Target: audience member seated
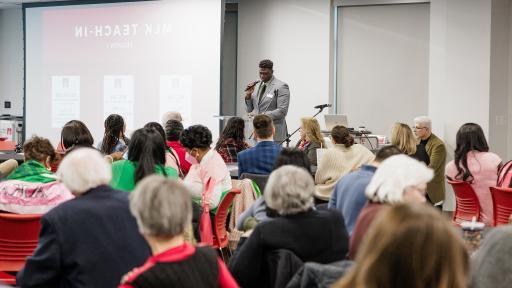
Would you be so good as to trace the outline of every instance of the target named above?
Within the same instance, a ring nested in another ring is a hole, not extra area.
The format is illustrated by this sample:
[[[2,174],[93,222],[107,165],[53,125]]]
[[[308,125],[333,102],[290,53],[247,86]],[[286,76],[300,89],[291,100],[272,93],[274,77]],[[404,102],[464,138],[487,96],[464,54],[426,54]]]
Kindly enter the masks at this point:
[[[110,114],[106,119],[104,123],[105,130],[103,139],[99,143],[97,147],[104,155],[109,155],[113,153],[118,152],[124,153],[127,149],[129,144],[129,139],[124,135],[126,127],[123,117],[117,114]]]
[[[162,117],[162,126],[164,126],[169,122],[167,121],[173,120],[177,121],[181,123],[183,121],[182,117],[180,113],[175,111],[167,111],[169,112],[165,112]]]
[[[108,185],[111,175],[111,168],[98,151],[87,148],[79,148],[68,154],[63,160],[59,168],[58,175],[64,184],[76,197],[57,206],[42,216],[39,243],[33,255],[28,257],[24,269],[17,274],[17,286],[22,287],[116,287],[125,273],[142,264],[150,255],[150,249],[138,231],[137,224],[129,209],[128,194],[113,189]]]
[[[78,120],[71,120],[64,125],[61,131],[61,139],[59,143],[56,148],[56,155],[54,163],[52,165],[52,172],[56,172],[58,168],[60,162],[65,155],[67,151],[75,147],[93,147],[94,141],[92,135],[86,125],[82,122]]]
[[[160,176],[152,175],[141,181],[130,196],[130,210],[137,220],[139,229],[151,248],[152,255],[143,266],[135,269],[124,277],[120,288],[141,287],[238,287],[223,261],[219,259],[216,251],[208,247],[196,247],[186,242],[185,231],[191,225],[192,209],[189,193],[183,184]]]
[[[49,170],[55,157],[55,152],[53,147],[49,140],[35,136],[25,142],[23,147],[24,151],[24,162],[2,182],[0,182],[0,210],[13,213],[28,214],[43,214],[61,203],[74,198],[67,188],[61,183],[57,181],[56,176]]]
[[[412,157],[416,154],[417,145],[417,141],[413,133],[411,128],[406,124],[396,122],[393,127],[391,137],[391,144],[397,147],[405,154]]]
[[[226,165],[219,154],[215,150],[210,147],[212,143],[212,136],[211,132],[207,127],[200,125],[193,125],[186,129],[181,133],[180,140],[181,144],[185,149],[189,156],[192,165],[187,175],[184,180],[185,185],[191,193],[193,200],[198,204],[200,204],[204,186],[210,178],[215,181],[215,186],[207,202],[209,204],[210,212],[215,213],[220,202],[224,196],[232,187],[230,174]]]
[[[264,287],[267,266],[265,261],[267,254],[278,249],[289,250],[304,262],[309,261],[321,263],[331,263],[345,258],[348,248],[348,237],[342,215],[336,210],[315,210],[313,197],[314,191],[314,182],[310,174],[305,169],[286,164],[270,174],[268,185],[269,188],[264,195],[268,207],[275,210],[280,216],[272,220],[258,224],[249,237],[233,257],[229,267],[238,283],[243,287]]]
[[[179,159],[174,153],[171,149],[166,149],[165,152],[165,167],[170,167],[177,171],[178,175],[183,173],[179,173],[181,171]],[[159,123],[155,122],[150,122],[146,124],[145,123],[144,128],[151,128],[155,130],[161,135],[164,142],[165,144],[166,140],[166,136],[165,132],[163,128]],[[180,175],[178,176],[182,176],[184,175]]]
[[[248,143],[245,140],[244,132],[245,126],[244,120],[239,117],[231,117],[228,121],[217,142],[215,149],[221,156],[225,163],[237,163],[237,153],[241,152],[250,147]]]
[[[275,211],[268,208],[265,201],[265,197],[260,197],[245,211],[239,216],[237,227],[237,230],[243,231],[252,229],[255,227],[246,227],[250,225],[244,225],[248,218],[255,218],[255,224],[272,219],[268,214],[272,214],[270,216],[275,216]],[[273,171],[285,165],[292,165],[306,169],[310,174],[310,162],[305,152],[296,148],[283,148],[281,151],[274,164]],[[264,192],[274,188],[267,185]]]
[[[178,157],[180,167],[185,177],[191,167],[191,163],[186,160],[186,153],[185,149],[181,145],[179,139],[181,134],[183,130],[183,126],[181,122],[176,120],[168,120],[165,126],[166,142],[167,146],[172,153]]]
[[[296,146],[298,148],[306,153],[310,161],[311,165],[317,166],[317,149],[326,147],[325,143],[322,136],[320,126],[318,122],[315,118],[305,117],[306,118],[301,118],[300,139]]]
[[[472,258],[472,267],[471,288],[486,288],[490,287],[495,288],[509,288],[512,282],[512,272],[511,259],[510,257],[512,249],[512,226],[508,225],[504,226],[501,226],[491,230],[485,238],[480,249],[476,251]]]
[[[493,206],[492,199],[489,188],[491,186],[496,186],[498,170],[502,162],[500,157],[493,153],[489,152],[489,147],[482,129],[478,124],[470,123],[466,123],[459,128],[456,137],[456,148],[454,154],[454,160],[450,161],[446,166],[446,175],[449,179],[469,182],[476,194],[479,200],[481,209],[480,216],[482,221],[488,226],[493,226]]]
[[[281,146],[273,141],[273,137],[275,133],[275,129],[272,122],[272,117],[261,114],[254,117],[253,121],[254,131],[254,136],[258,143],[254,147],[244,150],[238,154],[238,178],[244,173],[267,175],[271,173],[274,162],[278,155],[281,149]]]
[[[326,150],[319,163],[315,176],[316,190],[315,197],[324,202],[328,202],[337,181],[342,177],[348,173],[359,168],[362,164],[368,164],[374,160],[374,154],[363,145],[359,144],[354,144],[354,139],[349,133],[348,129],[342,126],[335,126],[331,132],[331,140],[335,146]]]
[[[415,155],[413,157],[425,163],[430,168],[434,170],[434,177],[427,185],[427,199],[431,204],[440,209],[441,209],[445,198],[445,174],[446,150],[444,142],[432,132],[432,123],[429,117],[425,116],[419,116],[414,119],[415,124],[413,128],[416,137],[418,141]]]
[[[428,205],[416,204],[401,204],[386,208],[371,227],[366,238],[363,242],[352,269],[332,287],[339,288],[366,287],[385,287],[402,288],[419,287],[440,288],[444,287],[457,288],[468,288],[468,277],[469,269],[468,256],[460,235],[440,213]],[[497,287],[491,285],[483,287]]]
[[[165,167],[165,143],[160,133],[154,129],[150,128],[143,128],[136,130],[133,134],[132,139],[128,149],[128,160],[123,160],[117,161],[112,164],[112,179],[110,183],[113,188],[126,191],[132,191],[137,183],[145,177],[154,173],[173,178],[178,178],[178,174],[176,170],[170,167]]]
[[[369,164],[363,164],[359,170],[351,172],[343,177],[337,182],[328,204],[328,208],[333,209],[338,209],[343,215],[348,233],[351,235],[357,218],[361,210],[367,201],[365,194],[365,190],[380,163],[389,157],[394,155],[401,154],[401,151],[395,146],[391,145],[389,146],[385,146],[377,152],[375,160]]]
[[[387,206],[404,202],[415,202],[424,203],[426,200],[425,195],[427,182],[431,180],[434,172],[423,163],[405,155],[394,155],[383,161],[379,166],[367,187],[365,193],[368,201],[359,214],[350,240],[350,250],[349,255],[350,259],[354,259],[357,254],[359,246],[365,237],[368,229],[381,210]]]

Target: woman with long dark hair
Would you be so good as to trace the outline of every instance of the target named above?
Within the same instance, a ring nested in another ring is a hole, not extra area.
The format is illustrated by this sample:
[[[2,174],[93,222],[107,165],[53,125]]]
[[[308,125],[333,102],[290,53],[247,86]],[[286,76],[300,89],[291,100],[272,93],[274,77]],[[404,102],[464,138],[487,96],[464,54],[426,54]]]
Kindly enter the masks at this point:
[[[123,117],[117,114],[110,114],[105,120],[104,125],[105,129],[104,136],[102,140],[98,145],[98,149],[104,154],[108,155],[115,152],[124,152],[129,144],[129,139],[125,135],[125,123]]]
[[[115,161],[112,166],[112,179],[111,184],[114,188],[126,191],[132,191],[137,183],[146,176],[153,174],[158,174],[173,178],[178,178],[178,174],[176,170],[170,167],[165,167],[165,143],[160,133],[156,130],[152,128],[142,128],[135,131],[128,149],[128,160]]]
[[[216,144],[215,149],[221,156],[225,163],[237,163],[237,153],[238,153],[250,147],[249,145],[245,140],[244,132],[245,126],[244,120],[239,117],[233,117],[229,119]]]
[[[502,161],[500,157],[493,153],[489,152],[489,147],[482,129],[478,124],[472,123],[466,123],[459,128],[456,137],[456,148],[454,154],[454,160],[450,161],[446,166],[446,175],[448,179],[469,182],[473,188],[479,200],[481,208],[481,220],[487,225],[492,225],[493,221],[493,211],[492,198],[489,189],[490,186],[495,186],[497,181],[497,173]]]

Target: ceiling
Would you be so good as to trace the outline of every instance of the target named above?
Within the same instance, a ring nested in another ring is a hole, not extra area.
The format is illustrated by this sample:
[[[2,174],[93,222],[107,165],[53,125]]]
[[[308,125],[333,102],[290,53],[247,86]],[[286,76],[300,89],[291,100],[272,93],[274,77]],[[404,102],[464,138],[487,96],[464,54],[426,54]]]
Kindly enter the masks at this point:
[[[49,0],[0,0],[0,9],[13,8],[17,8],[15,7],[21,8],[21,4],[24,3],[44,2],[50,2]],[[56,1],[64,1],[62,0],[52,0],[51,2]],[[72,1],[80,1],[78,0],[70,0]]]

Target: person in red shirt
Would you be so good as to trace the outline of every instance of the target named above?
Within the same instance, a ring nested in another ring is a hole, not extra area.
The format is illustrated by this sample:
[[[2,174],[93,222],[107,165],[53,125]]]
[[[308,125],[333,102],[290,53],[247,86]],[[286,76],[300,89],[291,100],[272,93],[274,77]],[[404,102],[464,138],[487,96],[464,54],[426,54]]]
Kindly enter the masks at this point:
[[[171,119],[167,121],[165,125],[166,143],[167,147],[172,151],[170,151],[173,156],[178,158],[179,166],[185,176],[191,168],[191,163],[186,160],[186,151],[181,145],[179,140],[181,132],[184,130],[183,124],[179,121]]]
[[[140,230],[142,234],[150,246],[153,256],[149,258],[143,266],[136,268],[124,276],[119,287],[124,288],[167,287],[220,287],[231,288],[239,287],[224,263],[219,258],[215,250],[208,247],[197,247],[185,242],[185,229],[191,224],[192,208],[189,193],[184,185],[176,181],[157,175],[151,175],[140,181],[135,190],[130,196],[130,210],[136,219]]]

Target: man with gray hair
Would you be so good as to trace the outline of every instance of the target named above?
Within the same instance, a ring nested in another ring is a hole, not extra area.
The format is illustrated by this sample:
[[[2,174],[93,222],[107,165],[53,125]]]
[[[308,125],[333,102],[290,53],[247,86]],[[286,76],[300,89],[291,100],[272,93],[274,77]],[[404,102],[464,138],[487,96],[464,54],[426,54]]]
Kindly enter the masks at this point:
[[[419,141],[416,153],[414,157],[423,162],[430,168],[434,170],[434,178],[427,184],[427,198],[430,203],[437,207],[441,208],[445,197],[445,187],[444,183],[446,154],[446,149],[443,141],[434,134],[432,132],[432,126],[430,118],[426,116],[419,116],[414,119],[414,125],[413,129],[415,134]]]
[[[116,287],[124,273],[142,264],[150,254],[149,248],[138,231],[135,219],[130,213],[127,193],[112,189],[108,184],[111,178],[111,167],[97,150],[86,148],[79,148],[65,156],[59,167],[57,174],[66,187],[77,197],[63,203],[42,216],[39,243],[33,255],[28,258],[24,269],[17,274],[17,284],[21,287]]]

